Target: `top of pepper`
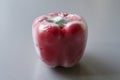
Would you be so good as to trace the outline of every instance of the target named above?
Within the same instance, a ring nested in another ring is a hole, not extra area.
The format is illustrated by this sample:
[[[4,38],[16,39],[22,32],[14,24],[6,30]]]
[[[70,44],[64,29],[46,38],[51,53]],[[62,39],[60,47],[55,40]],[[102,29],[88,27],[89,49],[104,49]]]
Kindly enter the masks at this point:
[[[41,16],[36,19],[34,23],[36,24],[37,22],[41,22],[44,23],[44,24],[47,23],[47,24],[58,25],[59,27],[61,27],[61,28],[64,27],[67,23],[69,23],[69,22],[80,21],[82,20],[82,17],[75,14],[67,14],[67,13],[63,13],[63,12],[57,12],[57,13],[49,13],[48,15],[43,15],[43,16]],[[36,22],[36,23],[35,22]]]

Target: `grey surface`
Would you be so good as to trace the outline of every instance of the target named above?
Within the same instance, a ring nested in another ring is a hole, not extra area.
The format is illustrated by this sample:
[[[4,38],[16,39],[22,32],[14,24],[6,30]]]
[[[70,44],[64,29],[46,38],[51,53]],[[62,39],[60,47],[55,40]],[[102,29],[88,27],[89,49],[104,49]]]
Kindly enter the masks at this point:
[[[0,0],[0,80],[120,80],[120,35],[120,4],[119,6],[120,0]],[[58,11],[62,11],[70,13],[76,13],[80,15],[84,16],[88,24],[89,31],[88,42],[85,53],[80,63],[76,66],[70,69],[65,69],[61,68],[55,69],[48,68],[45,64],[40,61],[37,55],[33,45],[31,29],[32,22],[37,16],[49,13],[50,12],[55,12]]]

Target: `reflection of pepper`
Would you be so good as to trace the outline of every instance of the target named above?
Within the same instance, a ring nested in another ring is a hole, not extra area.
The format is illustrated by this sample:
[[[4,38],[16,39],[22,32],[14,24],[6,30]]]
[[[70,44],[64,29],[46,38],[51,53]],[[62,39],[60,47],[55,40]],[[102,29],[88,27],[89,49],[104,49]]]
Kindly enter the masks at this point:
[[[32,27],[33,37],[34,42],[39,54],[40,54],[42,60],[47,64],[52,67],[61,66],[66,67],[70,67],[74,65],[79,61],[82,56],[83,55],[86,44],[87,38],[87,26],[83,18],[75,14],[57,13],[51,13],[46,16],[42,16],[37,18],[34,22]]]

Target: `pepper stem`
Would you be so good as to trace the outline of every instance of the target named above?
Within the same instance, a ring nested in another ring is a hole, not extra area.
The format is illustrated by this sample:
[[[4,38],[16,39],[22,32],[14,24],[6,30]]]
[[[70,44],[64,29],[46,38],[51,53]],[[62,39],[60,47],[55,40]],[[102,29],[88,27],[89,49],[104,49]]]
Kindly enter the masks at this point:
[[[46,20],[49,22],[57,24],[61,27],[64,27],[64,24],[68,23],[67,22],[63,17],[59,16]]]

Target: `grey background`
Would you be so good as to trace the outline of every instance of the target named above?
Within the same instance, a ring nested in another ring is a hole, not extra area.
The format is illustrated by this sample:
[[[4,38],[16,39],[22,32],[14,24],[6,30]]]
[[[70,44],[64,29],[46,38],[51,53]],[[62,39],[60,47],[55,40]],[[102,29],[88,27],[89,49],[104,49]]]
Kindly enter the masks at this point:
[[[119,38],[120,32],[120,0],[0,0],[0,80],[120,80],[120,36]],[[88,41],[85,53],[82,59],[78,65],[74,67],[69,69],[65,69],[61,68],[55,69],[48,68],[44,63],[40,61],[38,57],[34,48],[32,39],[31,26],[34,19],[40,15],[46,14],[50,12],[57,12],[61,11],[69,13],[75,13],[84,16],[88,24],[89,31],[88,34]]]

